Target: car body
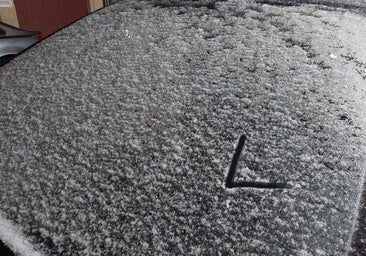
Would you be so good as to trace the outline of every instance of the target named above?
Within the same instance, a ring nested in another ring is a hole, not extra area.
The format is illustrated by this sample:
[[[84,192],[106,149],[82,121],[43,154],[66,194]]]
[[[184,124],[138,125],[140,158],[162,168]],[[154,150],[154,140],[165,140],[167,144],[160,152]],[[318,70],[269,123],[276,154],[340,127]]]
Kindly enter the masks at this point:
[[[37,43],[42,37],[41,33],[37,31],[25,30],[17,28],[5,23],[0,22],[0,65],[2,65],[21,52],[26,49]]]

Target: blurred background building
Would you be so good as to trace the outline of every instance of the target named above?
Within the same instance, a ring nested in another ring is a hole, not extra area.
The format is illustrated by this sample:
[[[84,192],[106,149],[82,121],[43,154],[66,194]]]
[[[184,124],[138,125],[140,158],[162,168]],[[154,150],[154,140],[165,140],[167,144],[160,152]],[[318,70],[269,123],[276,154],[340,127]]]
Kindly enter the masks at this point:
[[[40,31],[44,38],[71,23],[109,4],[109,1],[103,0],[38,0],[0,0],[0,21],[19,28]]]

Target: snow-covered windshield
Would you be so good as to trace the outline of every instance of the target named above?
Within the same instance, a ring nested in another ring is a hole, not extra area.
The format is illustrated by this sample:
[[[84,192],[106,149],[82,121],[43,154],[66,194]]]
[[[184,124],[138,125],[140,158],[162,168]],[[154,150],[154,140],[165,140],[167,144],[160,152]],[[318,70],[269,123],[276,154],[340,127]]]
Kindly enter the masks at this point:
[[[366,18],[361,12],[335,7],[321,8],[315,4],[287,6],[232,0],[223,2],[181,2],[175,5],[168,2],[119,2],[93,14],[58,32],[0,69],[0,211],[0,223],[6,223],[6,229],[0,225],[0,239],[15,252],[25,255],[40,253],[46,255],[330,255],[344,254],[349,251],[365,172],[366,94]],[[231,188],[225,186],[230,169],[235,170],[230,184],[243,186]]]

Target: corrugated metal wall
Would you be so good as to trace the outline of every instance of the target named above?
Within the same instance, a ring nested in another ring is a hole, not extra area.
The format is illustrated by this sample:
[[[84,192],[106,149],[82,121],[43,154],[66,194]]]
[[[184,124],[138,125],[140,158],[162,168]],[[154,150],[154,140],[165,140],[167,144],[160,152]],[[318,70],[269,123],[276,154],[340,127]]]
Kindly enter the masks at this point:
[[[14,0],[20,28],[41,31],[44,36],[47,36],[67,25],[87,15],[88,13],[88,5],[87,0]]]

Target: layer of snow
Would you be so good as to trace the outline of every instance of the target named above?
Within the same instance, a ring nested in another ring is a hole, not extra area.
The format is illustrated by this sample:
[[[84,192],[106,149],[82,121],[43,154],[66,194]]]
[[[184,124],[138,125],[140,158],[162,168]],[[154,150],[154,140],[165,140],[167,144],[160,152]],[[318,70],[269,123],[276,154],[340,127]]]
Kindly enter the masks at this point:
[[[217,2],[213,5],[185,2],[176,7],[168,3],[146,2],[121,2],[99,11],[52,36],[20,56],[0,70],[0,171],[0,206],[5,218],[16,222],[34,246],[50,255],[148,255],[208,255],[275,254],[314,255],[323,253],[330,255],[347,253],[365,170],[366,129],[365,120],[366,75],[365,16],[345,10],[319,10],[315,6],[281,7],[237,1]],[[249,137],[241,158],[239,179],[291,183],[294,189],[284,190],[241,189],[230,190],[222,187],[238,139],[243,133]]]
[[[4,217],[4,216],[0,211],[0,240],[10,249],[17,255],[28,256],[41,256],[42,254],[34,249],[32,245],[29,241],[29,238],[23,235],[13,223]]]

